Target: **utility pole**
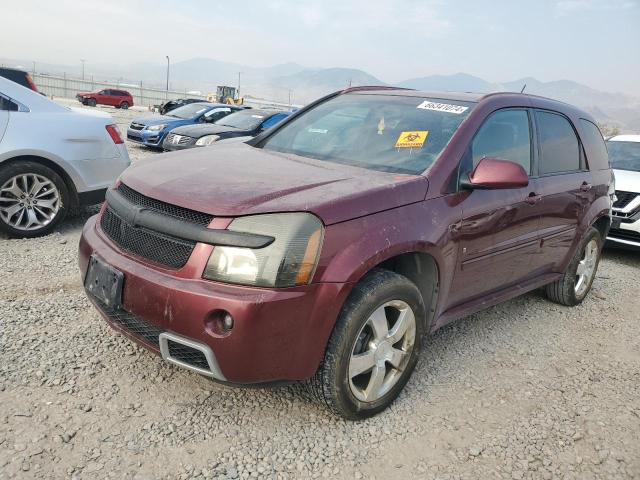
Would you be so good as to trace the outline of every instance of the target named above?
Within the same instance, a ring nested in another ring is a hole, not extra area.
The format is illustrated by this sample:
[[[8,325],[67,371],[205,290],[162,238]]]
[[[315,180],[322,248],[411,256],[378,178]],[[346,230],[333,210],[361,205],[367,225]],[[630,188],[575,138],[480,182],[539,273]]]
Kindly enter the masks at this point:
[[[289,104],[289,108],[291,108],[292,98],[292,91],[290,88],[288,91],[289,100],[288,103]]]
[[[82,80],[85,80],[85,59],[80,59],[82,66]]]
[[[167,63],[166,78],[166,88],[167,94],[168,96],[169,86],[169,82],[170,64],[170,57],[168,56],[166,56]]]
[[[238,80],[237,97],[238,99],[241,98],[240,95],[241,77],[241,74],[244,72],[238,72]]]
[[[33,67],[32,74],[35,75],[36,71],[36,63],[35,61],[31,62],[33,63]]]

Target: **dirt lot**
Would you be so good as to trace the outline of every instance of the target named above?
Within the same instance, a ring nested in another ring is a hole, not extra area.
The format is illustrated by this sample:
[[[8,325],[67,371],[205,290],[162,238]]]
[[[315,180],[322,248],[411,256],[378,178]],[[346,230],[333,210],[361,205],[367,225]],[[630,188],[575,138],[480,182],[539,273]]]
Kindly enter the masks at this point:
[[[326,478],[422,478],[427,479],[522,478],[611,479],[640,478],[640,255],[607,250],[590,296],[581,306],[572,309],[553,305],[537,291],[460,321],[438,332],[425,346],[420,363],[406,389],[392,408],[367,422],[353,423],[338,420],[292,388],[264,389],[232,389],[171,366],[108,329],[85,298],[76,264],[76,250],[81,227],[95,209],[65,223],[57,232],[42,239],[0,241],[0,478]],[[140,111],[122,112],[110,109],[123,129]],[[153,153],[129,145],[133,160]]]

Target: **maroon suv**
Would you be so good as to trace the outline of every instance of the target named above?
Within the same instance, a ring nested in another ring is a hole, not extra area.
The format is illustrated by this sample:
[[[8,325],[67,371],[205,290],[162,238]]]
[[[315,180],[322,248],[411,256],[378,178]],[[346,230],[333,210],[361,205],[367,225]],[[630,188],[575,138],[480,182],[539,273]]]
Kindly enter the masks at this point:
[[[372,87],[344,90],[315,102],[252,141],[168,154],[130,166],[108,195],[101,212],[86,223],[80,244],[80,266],[88,294],[110,325],[172,363],[226,383],[261,384],[306,380],[311,390],[334,411],[347,418],[363,418],[388,407],[406,383],[416,363],[423,336],[456,319],[543,286],[550,300],[569,306],[582,302],[591,287],[610,222],[613,187],[605,143],[591,115],[563,103],[523,94],[438,94]]]
[[[99,104],[113,106],[117,108],[127,109],[134,105],[133,96],[128,92],[124,90],[108,89],[104,89],[93,92],[81,92],[76,95],[77,100],[83,104],[94,107]]]

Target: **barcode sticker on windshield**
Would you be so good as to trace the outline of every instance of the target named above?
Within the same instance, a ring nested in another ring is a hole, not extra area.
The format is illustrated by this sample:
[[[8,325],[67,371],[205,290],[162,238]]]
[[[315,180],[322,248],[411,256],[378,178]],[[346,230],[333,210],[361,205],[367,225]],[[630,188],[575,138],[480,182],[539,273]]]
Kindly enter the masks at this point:
[[[425,101],[415,108],[437,111],[457,114],[461,114],[468,110],[468,107],[456,105],[441,103],[437,103],[429,101]]]

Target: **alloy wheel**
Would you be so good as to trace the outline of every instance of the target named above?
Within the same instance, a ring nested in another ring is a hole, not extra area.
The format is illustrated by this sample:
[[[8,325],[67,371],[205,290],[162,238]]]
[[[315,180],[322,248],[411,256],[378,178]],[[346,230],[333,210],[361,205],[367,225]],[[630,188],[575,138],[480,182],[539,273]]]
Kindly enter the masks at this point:
[[[0,216],[4,222],[16,230],[29,231],[41,229],[50,223],[57,215],[61,206],[61,200],[60,193],[54,183],[44,176],[32,173],[27,173],[14,176],[5,182],[0,188]]]
[[[373,312],[364,324],[356,338],[352,351],[348,368],[349,383],[352,394],[359,400],[365,402],[372,402],[381,398],[393,388],[400,378],[410,359],[414,347],[416,334],[416,322],[414,313],[406,302],[399,300],[393,300],[382,305]]]
[[[584,248],[584,252],[581,260],[579,261],[576,272],[575,293],[577,297],[582,297],[588,288],[594,275],[595,274],[599,251],[596,239],[591,239]]]

